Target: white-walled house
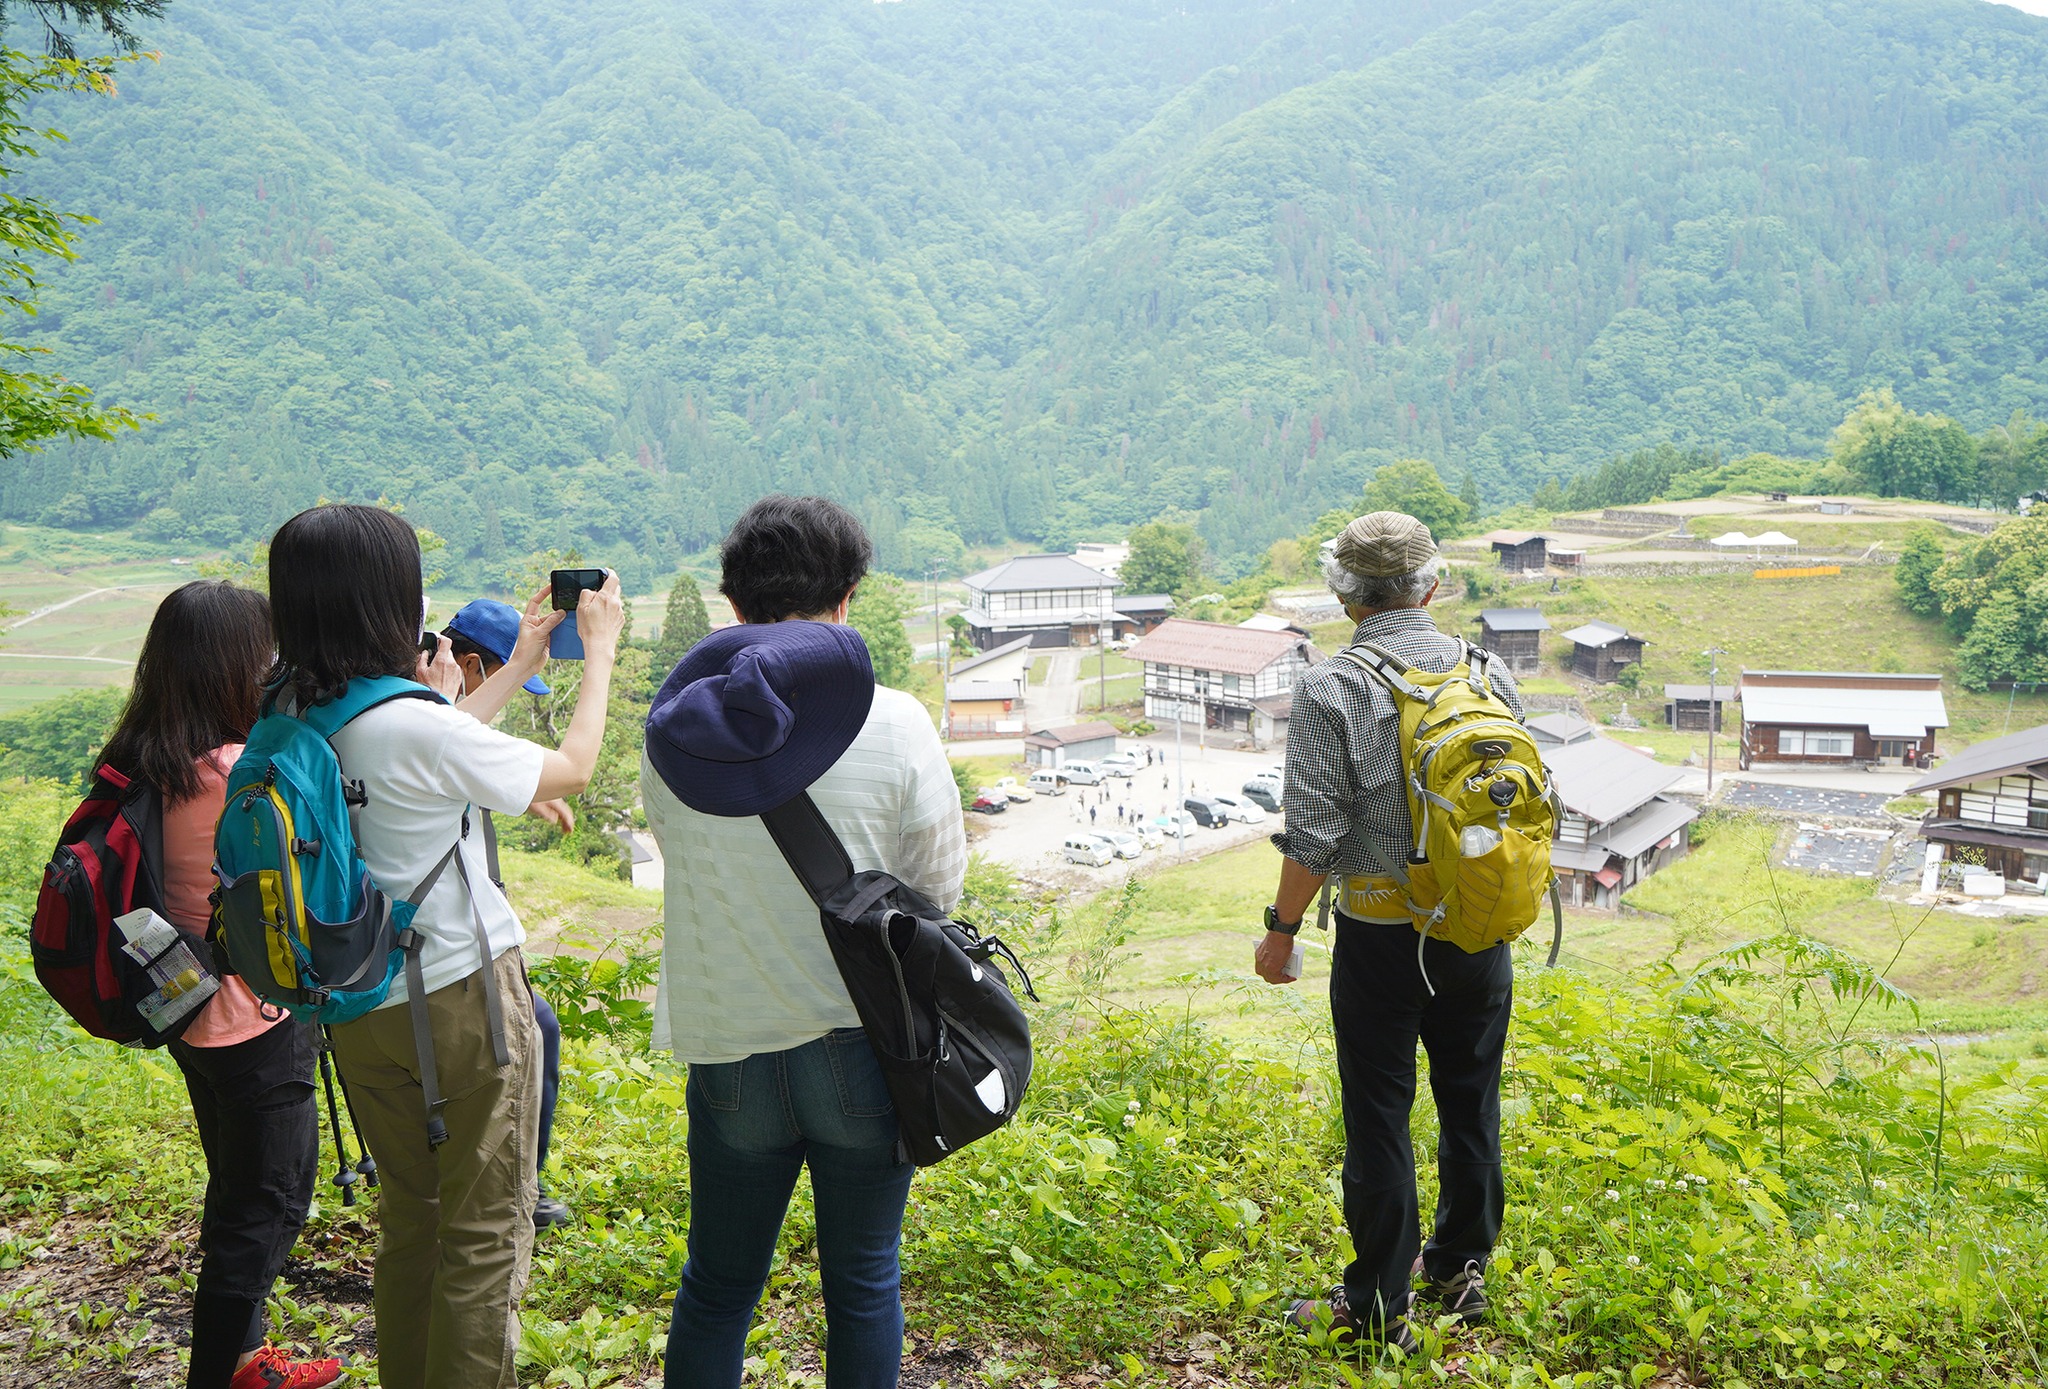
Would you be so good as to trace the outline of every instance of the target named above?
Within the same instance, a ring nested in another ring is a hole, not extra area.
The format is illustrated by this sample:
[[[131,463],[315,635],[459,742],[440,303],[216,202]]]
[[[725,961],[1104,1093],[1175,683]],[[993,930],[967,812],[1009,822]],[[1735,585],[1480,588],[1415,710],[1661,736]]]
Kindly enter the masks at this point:
[[[1156,721],[1192,723],[1205,728],[1242,731],[1261,744],[1284,738],[1291,714],[1294,687],[1302,673],[1323,658],[1312,643],[1293,630],[1272,631],[1174,617],[1131,645],[1126,654],[1142,664],[1146,718]]]

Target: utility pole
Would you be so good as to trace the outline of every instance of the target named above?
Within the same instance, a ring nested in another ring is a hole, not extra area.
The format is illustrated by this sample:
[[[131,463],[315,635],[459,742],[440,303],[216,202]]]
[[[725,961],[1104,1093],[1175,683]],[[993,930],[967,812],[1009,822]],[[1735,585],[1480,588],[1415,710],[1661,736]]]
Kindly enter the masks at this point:
[[[1182,738],[1182,729],[1185,719],[1185,700],[1177,700],[1175,715],[1175,796],[1169,808],[1169,822],[1174,833],[1177,857],[1184,857],[1185,839],[1184,825],[1180,818],[1185,812],[1184,760]]]
[[[1716,697],[1717,675],[1717,656],[1726,652],[1720,647],[1710,647],[1702,654],[1707,654],[1710,660],[1707,720],[1707,777],[1706,800],[1711,802],[1714,789],[1715,732],[1719,719],[1719,704]]]

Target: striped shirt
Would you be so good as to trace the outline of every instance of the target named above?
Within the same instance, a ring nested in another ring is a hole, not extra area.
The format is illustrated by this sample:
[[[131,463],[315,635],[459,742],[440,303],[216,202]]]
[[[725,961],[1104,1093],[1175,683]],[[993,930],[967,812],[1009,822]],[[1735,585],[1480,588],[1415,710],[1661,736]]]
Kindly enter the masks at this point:
[[[716,817],[683,805],[643,756],[642,797],[650,828],[664,856],[664,935],[661,972],[653,1020],[653,1045],[687,1062],[720,1063],[801,1046],[837,1028],[858,1027],[861,1023],[824,939],[817,910],[758,817]],[[808,790],[858,870],[884,869],[947,911],[960,899],[967,855],[958,788],[929,716],[912,695],[878,687],[869,716],[848,751]]]
[[[1328,659],[1304,674],[1296,688],[1288,734],[1283,795],[1286,828],[1270,837],[1277,850],[1315,874],[1383,875],[1386,871],[1364,843],[1368,835],[1391,863],[1399,864],[1413,850],[1413,832],[1403,774],[1399,711],[1393,695],[1350,661]],[[1434,673],[1451,670],[1463,654],[1459,639],[1440,632],[1424,608],[1403,608],[1370,615],[1357,625],[1352,643],[1373,642],[1415,669]],[[1489,684],[1519,718],[1524,714],[1516,685],[1503,664],[1497,664]]]

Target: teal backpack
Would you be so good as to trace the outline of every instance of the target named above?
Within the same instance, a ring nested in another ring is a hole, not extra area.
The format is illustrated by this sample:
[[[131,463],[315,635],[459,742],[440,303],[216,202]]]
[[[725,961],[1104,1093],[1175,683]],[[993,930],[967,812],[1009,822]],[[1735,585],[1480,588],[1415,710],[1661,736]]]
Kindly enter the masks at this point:
[[[214,910],[210,937],[218,955],[262,999],[286,1008],[297,1018],[331,1025],[358,1018],[384,1003],[401,968],[408,977],[408,1002],[427,1101],[430,1145],[446,1140],[419,956],[421,939],[411,920],[452,860],[469,887],[458,838],[419,884],[401,897],[373,879],[358,847],[351,816],[368,801],[361,781],[348,782],[329,740],[343,727],[370,710],[399,699],[445,700],[424,686],[398,677],[353,678],[335,699],[295,712],[280,711],[272,694],[227,779],[225,805],[216,829]],[[499,1066],[510,1064],[488,942],[471,893],[472,921],[484,966],[487,1008]]]

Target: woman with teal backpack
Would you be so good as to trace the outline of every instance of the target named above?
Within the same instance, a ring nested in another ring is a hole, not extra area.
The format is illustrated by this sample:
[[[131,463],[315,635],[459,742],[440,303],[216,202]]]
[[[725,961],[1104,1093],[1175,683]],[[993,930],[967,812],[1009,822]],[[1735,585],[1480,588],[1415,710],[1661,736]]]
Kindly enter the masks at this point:
[[[370,703],[338,726],[320,716],[321,705],[362,706],[351,682],[405,683],[419,675],[423,599],[419,547],[411,525],[380,507],[333,505],[302,512],[277,531],[268,558],[278,663],[271,681],[280,710],[303,716],[327,736],[352,802],[353,838],[375,887],[393,899],[417,902],[407,924],[417,935],[416,961],[397,975],[381,1005],[330,1028],[336,1055],[379,1174],[379,1241],[373,1287],[380,1381],[386,1389],[514,1389],[519,1303],[532,1251],[539,1046],[530,1008],[499,1005],[528,997],[518,917],[489,876],[473,810],[518,814],[535,801],[578,794],[595,770],[623,613],[616,577],[582,597],[576,614],[586,662],[578,703],[557,750],[495,732],[484,720],[539,668],[560,615],[530,607],[510,662],[459,710],[421,689]],[[435,666],[459,678],[442,637]],[[426,1002],[416,1018],[409,1002],[414,979]]]

